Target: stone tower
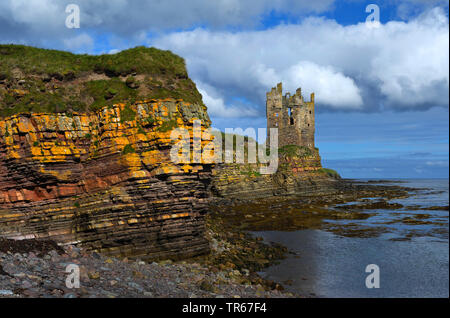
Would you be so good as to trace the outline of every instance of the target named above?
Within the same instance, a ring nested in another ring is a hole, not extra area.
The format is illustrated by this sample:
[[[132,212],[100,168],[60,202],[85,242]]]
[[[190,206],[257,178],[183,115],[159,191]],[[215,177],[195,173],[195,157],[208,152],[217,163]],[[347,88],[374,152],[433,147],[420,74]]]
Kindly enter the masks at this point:
[[[315,132],[314,93],[311,94],[309,102],[305,102],[301,93],[301,88],[297,89],[294,95],[287,93],[283,97],[282,92],[282,83],[278,83],[276,87],[272,88],[270,92],[267,92],[266,103],[267,124],[268,132],[270,128],[278,128],[278,136],[279,134],[278,146],[293,145],[303,146],[314,150],[315,144],[314,138]]]

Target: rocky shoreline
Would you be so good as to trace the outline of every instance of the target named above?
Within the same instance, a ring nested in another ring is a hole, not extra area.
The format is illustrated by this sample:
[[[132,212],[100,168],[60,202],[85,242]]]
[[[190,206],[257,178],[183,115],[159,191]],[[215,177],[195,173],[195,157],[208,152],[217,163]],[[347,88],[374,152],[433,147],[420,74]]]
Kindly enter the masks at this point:
[[[217,198],[210,202],[210,212],[206,218],[206,237],[210,244],[211,253],[206,255],[175,262],[169,260],[157,262],[145,262],[140,259],[124,259],[111,257],[70,245],[60,246],[51,241],[26,240],[18,241],[0,239],[0,297],[94,297],[188,297],[247,297],[302,297],[283,291],[283,286],[279,283],[262,279],[257,272],[285,257],[290,252],[282,245],[265,243],[259,238],[252,236],[248,231],[266,229],[269,223],[274,229],[279,226],[272,215],[267,215],[262,219],[257,205],[254,209],[249,208],[250,201],[233,199]],[[367,197],[390,198],[406,197],[411,189],[395,186],[382,186],[366,184],[356,184],[341,180],[340,193],[335,195],[297,198],[297,204],[301,204],[306,210],[310,209],[315,216],[320,218],[327,210],[328,205],[349,202]],[[77,264],[80,269],[80,288],[74,289],[67,288],[65,282],[67,275],[65,269],[68,264]],[[359,213],[342,209],[343,216],[327,215],[331,217],[359,218]],[[269,198],[263,203],[274,202],[273,198]],[[242,204],[246,207],[245,211],[239,208]]]
[[[279,244],[268,244],[244,231],[234,229],[223,219],[212,213],[206,219],[206,237],[210,243],[210,254],[181,261],[166,260],[158,262],[145,262],[140,259],[116,258],[71,245],[61,246],[51,240],[18,240],[0,239],[0,297],[13,298],[143,298],[173,297],[178,298],[259,298],[300,297],[291,293],[285,292],[280,284],[262,279],[256,272],[284,257],[288,250]],[[67,288],[65,281],[67,277],[66,268],[70,264],[77,264],[80,269],[80,288]]]
[[[93,252],[89,252],[71,245],[59,247],[48,241],[34,241],[33,248],[21,253],[23,246],[15,247],[18,241],[2,240],[0,255],[0,297],[15,298],[39,297],[48,298],[141,298],[166,297],[193,298],[202,297],[215,298],[292,297],[292,294],[284,293],[276,289],[272,290],[263,284],[251,284],[254,279],[248,271],[231,270],[226,266],[216,270],[212,270],[207,265],[195,262],[177,262],[167,261],[147,263],[140,260],[132,260],[109,257]],[[80,269],[80,288],[69,288],[65,285],[68,273],[64,272],[69,264],[77,264]],[[42,247],[47,244],[50,248]],[[28,245],[32,242],[23,242]]]

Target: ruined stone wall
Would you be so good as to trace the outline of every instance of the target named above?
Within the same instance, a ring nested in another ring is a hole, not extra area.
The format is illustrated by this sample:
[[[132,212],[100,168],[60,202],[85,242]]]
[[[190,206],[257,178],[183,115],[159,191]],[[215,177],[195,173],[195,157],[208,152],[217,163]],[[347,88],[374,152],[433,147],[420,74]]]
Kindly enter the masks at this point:
[[[297,120],[298,124],[297,128],[300,132],[300,145],[305,146],[311,149],[315,148],[315,116],[314,97],[314,93],[311,93],[311,102],[304,102],[302,106],[299,109]]]
[[[138,102],[132,105],[118,104],[93,113],[53,114],[42,113],[20,114],[0,120],[0,237],[20,239],[25,238],[49,238],[61,243],[78,244],[107,254],[151,259],[188,257],[206,253],[209,249],[207,240],[203,237],[204,227],[204,216],[207,211],[207,188],[210,181],[212,166],[208,164],[175,164],[170,159],[170,150],[173,143],[170,138],[171,129],[177,126],[187,128],[192,133],[193,119],[202,119],[202,130],[209,126],[210,122],[204,106],[186,103],[181,100],[165,99]]]
[[[278,128],[279,139],[278,142],[280,147],[287,145],[295,145],[304,146],[313,149],[315,146],[314,136],[315,132],[314,95],[312,93],[310,102],[304,101],[300,87],[293,96],[288,92],[284,97],[282,94],[282,84],[280,83],[267,94],[266,107],[268,135],[270,128]]]
[[[286,117],[285,111],[283,108],[283,104],[282,87],[280,82],[276,88],[272,88],[272,90],[266,94],[266,108],[267,124],[268,130],[271,128],[279,128],[284,126],[285,122],[285,115]],[[269,130],[268,133],[269,135]]]
[[[277,171],[273,174],[262,175],[259,173],[261,164],[218,164],[214,170],[211,185],[211,191],[214,196],[228,198],[233,198],[247,200],[256,200],[266,198],[284,196],[319,195],[324,194],[319,191],[321,186],[325,183],[330,184],[334,184],[336,180],[331,178],[322,172],[321,159],[317,150],[313,150],[309,155],[303,156],[288,156],[280,155]]]

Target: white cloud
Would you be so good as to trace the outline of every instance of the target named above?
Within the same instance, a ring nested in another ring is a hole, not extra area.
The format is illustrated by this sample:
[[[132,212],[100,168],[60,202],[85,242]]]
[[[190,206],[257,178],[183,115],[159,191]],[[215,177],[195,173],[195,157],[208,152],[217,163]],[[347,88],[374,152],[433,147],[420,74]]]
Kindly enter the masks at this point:
[[[437,6],[448,7],[448,0],[397,0],[397,15],[402,19],[407,19],[420,13],[420,10],[429,9]]]
[[[89,50],[93,47],[94,43],[94,41],[91,36],[85,33],[82,33],[78,35],[77,36],[66,39],[63,40],[65,45],[68,49],[73,50],[75,51],[80,49]]]
[[[426,161],[426,163],[424,163],[428,166],[433,166],[444,167],[448,167],[449,164],[448,161]]]
[[[148,43],[159,47],[169,49],[186,58],[190,76],[196,80],[214,87],[223,97],[225,105],[235,96],[241,96],[258,106],[262,115],[264,107],[265,92],[281,80],[291,92],[300,85],[306,92],[315,91],[318,105],[330,109],[359,109],[363,110],[387,108],[396,109],[425,109],[435,106],[448,106],[449,75],[448,70],[449,49],[448,19],[442,9],[436,8],[408,22],[389,22],[376,29],[366,27],[365,23],[343,26],[334,21],[321,18],[307,18],[301,24],[280,25],[269,30],[232,32],[216,31],[201,29],[164,35]]]
[[[251,26],[258,25],[262,19],[262,15],[272,12],[296,16],[312,13],[323,12],[331,8],[334,0],[318,0],[314,1],[304,0],[248,0],[244,1],[238,0],[166,0],[162,1],[148,0],[135,1],[131,0],[102,0],[98,1],[81,2],[80,6],[87,15],[87,24],[110,28],[115,23],[114,30],[125,32],[144,30],[160,31],[166,29],[182,28],[200,24],[207,24],[214,28],[229,26]]]
[[[64,22],[67,15],[64,10],[68,4],[75,3],[80,7],[81,24],[83,28],[93,28],[124,36],[131,37],[142,32],[159,32],[170,29],[188,28],[194,25],[208,25],[213,28],[221,28],[229,26],[237,26],[246,27],[259,25],[264,15],[272,12],[297,17],[310,13],[320,13],[332,8],[333,0],[247,0],[243,1],[237,0],[166,0],[162,1],[150,0],[99,0],[93,1],[87,0],[20,0],[1,0],[0,5],[0,21],[25,31],[30,35],[34,33],[42,39],[46,35],[38,33],[45,31],[52,34],[59,33],[65,33]]]
[[[254,114],[257,107],[263,115],[265,92],[281,80],[289,91],[301,86],[306,94],[315,90],[318,107],[343,110],[372,110],[380,108],[423,110],[435,106],[448,106],[449,77],[448,68],[449,53],[448,18],[441,8],[433,9],[407,22],[389,22],[376,29],[369,29],[362,23],[344,26],[328,19],[310,17],[297,24],[281,24],[269,30],[248,31],[259,25],[266,14],[273,13],[297,19],[312,13],[321,13],[333,8],[334,0],[307,1],[293,0],[250,0],[246,1],[228,0],[170,0],[160,1],[102,0],[94,1],[80,0],[82,35],[64,26],[66,17],[65,8],[72,0],[5,0],[0,2],[0,42],[11,42],[90,52],[96,46],[91,36],[102,34],[102,40],[107,42],[104,51],[108,53],[108,46],[120,49],[143,43],[150,31],[152,35],[151,45],[172,50],[186,58],[190,76],[199,83],[214,112],[223,116],[239,113]],[[409,17],[425,4],[423,0],[395,1],[397,8],[404,10],[406,5],[410,10],[403,15]],[[196,25],[207,25],[208,30],[198,28],[191,31],[164,33],[176,29],[191,28]],[[228,26],[237,27],[240,31],[226,31]],[[427,5],[443,2],[434,0]]]
[[[400,107],[407,107],[424,104],[448,104],[449,68],[449,47],[448,20],[440,9],[434,9],[407,24],[393,21],[380,31],[383,32],[377,37],[384,37],[388,46],[372,59],[370,76],[380,81],[380,91],[387,97],[389,102]],[[448,91],[444,97],[445,87]]]
[[[250,65],[249,75],[254,77],[256,82],[267,88],[274,86],[277,82],[282,82],[284,91],[294,92],[301,84],[302,94],[308,101],[312,91],[316,96],[315,101],[339,109],[357,109],[361,108],[363,103],[359,88],[356,85],[353,79],[342,74],[330,66],[321,66],[309,61],[299,61],[298,63],[284,69],[280,69],[278,72],[273,68],[269,68],[263,64]]]
[[[16,22],[26,24],[33,24],[35,28],[44,29],[49,25],[53,25],[58,18],[59,5],[55,1],[49,0],[7,0],[2,2],[2,16]],[[63,10],[60,14],[61,18],[64,12]]]
[[[162,34],[169,31],[190,28],[200,25],[216,30],[225,29],[229,27],[250,28],[261,26],[264,18],[269,14],[278,14],[296,19],[312,13],[319,13],[332,9],[334,0],[318,0],[312,2],[308,0],[248,0],[244,1],[234,0],[141,0],[137,1],[131,0],[80,0],[76,1],[70,0],[1,0],[0,5],[0,43],[10,43],[25,44],[56,49],[73,49],[73,45],[67,40],[77,34],[74,29],[68,29],[65,25],[65,21],[68,15],[65,11],[66,5],[74,3],[80,7],[80,24],[83,32],[102,37],[103,44],[120,49],[142,45],[149,33],[153,36]],[[86,47],[84,53],[98,53],[99,49]]]
[[[317,97],[315,100],[317,104],[325,104],[331,107],[341,109],[360,109],[363,103],[359,88],[356,85],[353,79],[338,72],[332,66],[320,66],[314,63],[307,61],[302,61],[297,64],[292,66],[284,72],[280,79],[286,83],[286,88],[293,93],[300,84],[302,87],[302,93],[308,101],[309,93],[314,92]]]
[[[256,111],[248,108],[244,108],[234,105],[225,106],[224,98],[220,96],[214,88],[208,85],[201,83],[197,83],[197,87],[199,91],[202,95],[202,99],[208,108],[208,112],[210,116],[225,117],[225,118],[236,117],[251,117],[256,115]]]

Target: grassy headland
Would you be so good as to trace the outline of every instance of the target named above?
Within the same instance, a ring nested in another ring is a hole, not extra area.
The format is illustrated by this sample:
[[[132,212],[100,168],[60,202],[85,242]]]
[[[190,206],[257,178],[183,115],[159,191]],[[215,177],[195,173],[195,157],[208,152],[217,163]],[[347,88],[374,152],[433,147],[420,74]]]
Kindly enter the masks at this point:
[[[138,100],[164,98],[169,97],[203,105],[202,98],[195,85],[188,77],[184,59],[169,51],[165,51],[154,48],[137,47],[114,54],[92,55],[71,53],[62,51],[43,49],[20,45],[0,45],[0,116],[4,117],[23,112],[64,112],[96,110],[103,106],[112,105],[119,102],[133,102]]]

